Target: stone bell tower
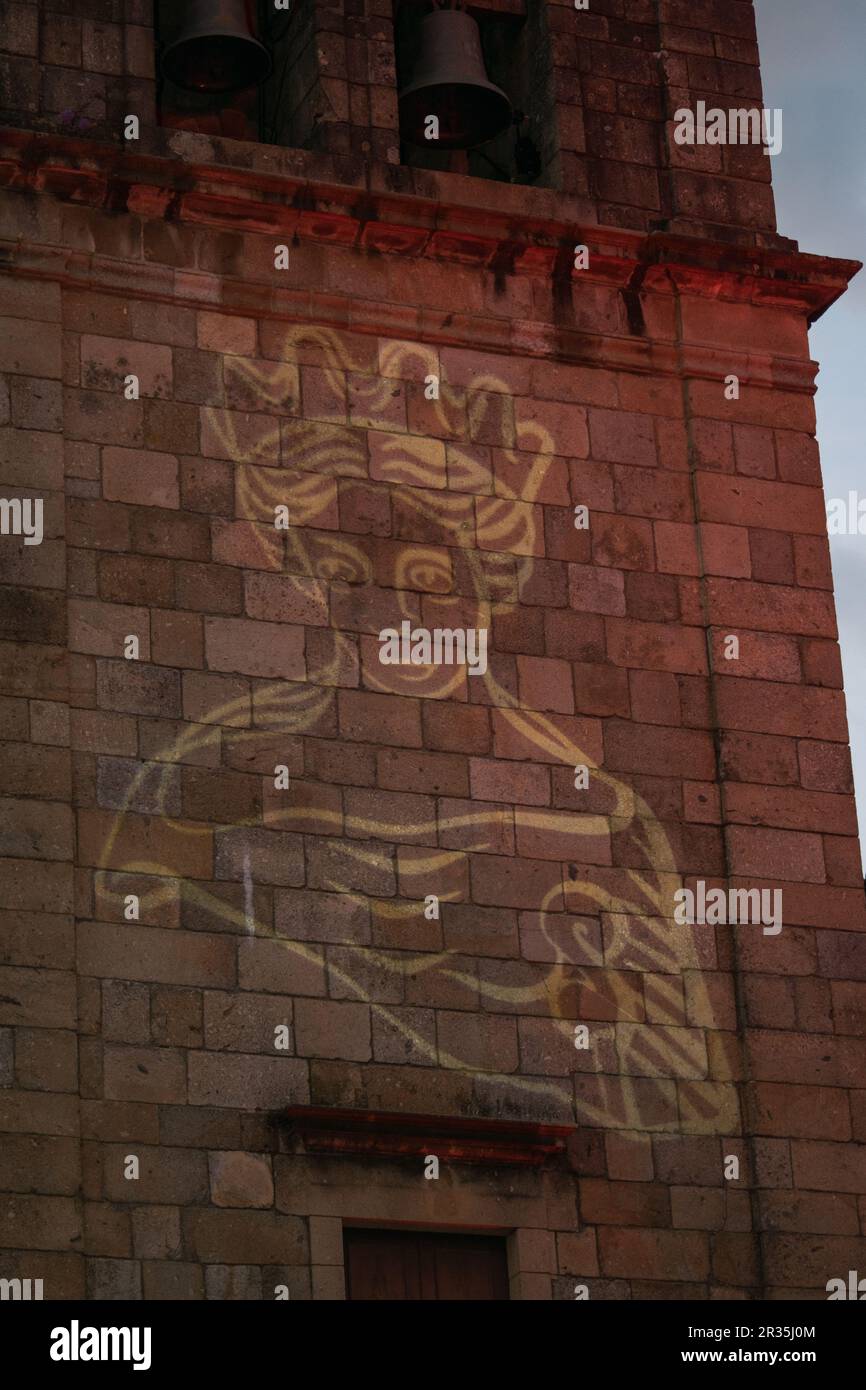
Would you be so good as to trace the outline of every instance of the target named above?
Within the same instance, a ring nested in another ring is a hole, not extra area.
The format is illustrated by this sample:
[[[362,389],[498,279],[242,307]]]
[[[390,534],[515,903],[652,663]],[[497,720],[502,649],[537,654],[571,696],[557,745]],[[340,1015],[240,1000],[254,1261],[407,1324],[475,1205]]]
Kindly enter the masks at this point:
[[[481,0],[464,8],[396,0],[294,0],[290,7],[225,0],[9,0],[0,23],[0,761],[0,1118],[0,1276],[43,1281],[46,1299],[509,1297],[516,1299],[825,1299],[828,1281],[866,1267],[866,920],[815,420],[808,326],[842,294],[858,265],[805,253],[776,230],[752,0]]]

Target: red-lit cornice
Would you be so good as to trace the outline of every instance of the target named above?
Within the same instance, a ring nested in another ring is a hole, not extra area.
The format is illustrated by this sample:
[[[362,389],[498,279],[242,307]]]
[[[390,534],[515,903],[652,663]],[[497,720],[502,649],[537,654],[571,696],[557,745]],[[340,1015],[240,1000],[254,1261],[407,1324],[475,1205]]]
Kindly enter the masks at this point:
[[[235,163],[193,162],[194,154],[225,154],[191,132],[150,132],[151,149],[137,152],[74,137],[0,129],[0,187],[51,197],[77,206],[188,227],[264,235],[292,243],[307,241],[437,265],[459,263],[485,269],[505,288],[510,275],[544,280],[564,305],[584,284],[621,295],[627,310],[629,330],[576,327],[568,315],[522,319],[506,312],[460,312],[365,296],[354,288],[343,293],[236,273],[214,273],[70,248],[52,237],[0,240],[0,269],[82,290],[360,333],[544,358],[613,370],[720,381],[732,371],[747,385],[814,394],[817,366],[806,355],[754,349],[748,341],[724,350],[644,330],[643,306],[674,294],[786,310],[813,321],[843,293],[860,263],[804,254],[778,236],[757,247],[668,232],[642,233],[595,225],[591,205],[548,189],[528,189],[382,164],[349,165],[307,152],[225,142]],[[589,247],[589,268],[573,270],[575,244]],[[528,194],[536,215],[524,215]],[[238,167],[242,154],[252,167]]]
[[[363,248],[386,254],[460,262],[515,275],[569,276],[622,289],[669,290],[672,284],[691,295],[798,309],[814,320],[840,296],[860,266],[858,262],[805,254],[796,250],[742,246],[663,232],[641,233],[515,212],[515,191],[544,209],[569,208],[569,201],[544,190],[517,190],[494,185],[474,204],[442,200],[442,178],[434,181],[439,197],[328,182],[328,162],[321,161],[323,178],[306,176],[317,168],[312,156],[301,160],[305,176],[212,165],[96,144],[92,140],[8,129],[0,132],[0,184],[16,189],[47,193],[73,203],[184,223]],[[572,249],[577,242],[588,246],[591,262],[587,271],[574,272]],[[389,167],[399,184],[399,169],[380,165],[378,182],[385,184]],[[466,184],[480,181],[454,180],[455,197]]]
[[[292,1134],[300,1136],[307,1151],[324,1154],[377,1157],[420,1157],[435,1156],[439,1159],[473,1164],[526,1166],[537,1167],[565,1151],[567,1138],[575,1132],[575,1127],[517,1121],[427,1115],[412,1113],[366,1111],[295,1105],[279,1113],[277,1119]]]

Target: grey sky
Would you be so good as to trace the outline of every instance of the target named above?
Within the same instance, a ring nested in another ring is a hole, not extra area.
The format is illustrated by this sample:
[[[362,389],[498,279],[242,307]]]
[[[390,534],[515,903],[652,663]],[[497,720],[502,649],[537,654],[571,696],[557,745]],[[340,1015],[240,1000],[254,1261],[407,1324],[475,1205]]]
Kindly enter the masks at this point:
[[[771,162],[780,232],[797,240],[804,251],[866,261],[866,104],[863,97],[863,75],[866,58],[866,3],[862,0],[755,0],[766,107],[783,109],[784,148]],[[846,497],[851,489],[866,497],[863,438],[866,423],[866,268],[854,280],[847,294],[813,328],[810,336],[812,356],[821,364],[816,405],[826,497]],[[863,617],[866,600],[866,536],[830,538],[864,863],[866,859],[866,626]]]

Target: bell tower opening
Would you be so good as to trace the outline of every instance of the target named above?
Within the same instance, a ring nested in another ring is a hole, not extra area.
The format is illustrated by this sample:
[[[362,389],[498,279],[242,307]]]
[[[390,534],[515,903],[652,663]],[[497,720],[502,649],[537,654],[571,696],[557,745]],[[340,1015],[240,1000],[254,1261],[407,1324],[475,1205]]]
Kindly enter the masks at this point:
[[[461,173],[493,181],[551,186],[553,109],[545,27],[538,0],[480,0],[477,5],[458,0],[395,0],[395,48],[400,121],[401,163],[413,167]]]
[[[273,74],[272,48],[283,19],[254,0],[193,0],[181,7],[169,0],[157,0],[156,21],[158,57],[158,107],[160,124],[197,133],[251,141],[264,140],[262,88]]]

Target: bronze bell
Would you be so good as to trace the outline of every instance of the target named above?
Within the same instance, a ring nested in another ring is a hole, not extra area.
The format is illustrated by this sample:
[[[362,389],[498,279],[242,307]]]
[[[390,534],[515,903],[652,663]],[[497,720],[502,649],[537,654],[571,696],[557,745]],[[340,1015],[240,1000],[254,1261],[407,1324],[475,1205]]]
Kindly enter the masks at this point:
[[[162,56],[163,73],[180,88],[203,93],[223,93],[264,81],[271,71],[270,52],[256,39],[252,0],[188,0],[184,22],[179,33],[166,48]]]
[[[437,9],[424,17],[421,23],[421,50],[412,81],[399,94],[401,131],[405,139],[416,145],[449,150],[471,148],[492,139],[511,123],[511,103],[506,94],[487,79],[478,25],[472,16],[457,9]],[[439,124],[438,140],[425,137],[425,125],[429,116],[437,116]]]

